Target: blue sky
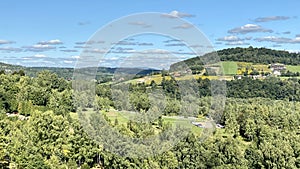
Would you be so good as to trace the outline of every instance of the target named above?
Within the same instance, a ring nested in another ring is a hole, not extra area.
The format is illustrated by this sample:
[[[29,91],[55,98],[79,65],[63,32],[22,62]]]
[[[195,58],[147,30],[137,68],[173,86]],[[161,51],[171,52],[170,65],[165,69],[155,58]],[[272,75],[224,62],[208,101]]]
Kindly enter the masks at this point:
[[[300,1],[296,0],[275,0],[263,1],[253,0],[249,1],[233,0],[224,1],[220,0],[191,0],[187,1],[179,0],[154,0],[148,1],[136,0],[116,1],[118,0],[102,1],[98,0],[74,1],[60,1],[56,0],[48,1],[35,1],[31,0],[25,1],[10,0],[8,1],[2,1],[0,7],[1,18],[0,25],[0,61],[4,62],[30,66],[57,66],[74,67],[76,60],[85,49],[83,46],[95,32],[112,21],[125,16],[136,13],[151,12],[158,12],[171,14],[172,16],[181,17],[201,30],[210,41],[215,50],[234,47],[245,47],[249,46],[260,47],[292,51],[299,51],[300,39]],[[148,43],[153,45],[144,45],[143,50],[158,48],[163,48],[158,39],[147,36],[135,38],[139,41],[135,43]],[[182,51],[181,55],[186,55],[180,59],[194,56],[185,49],[173,49],[177,47],[175,44],[172,49],[168,48],[164,50],[173,50]],[[143,45],[130,46],[126,45],[128,50],[141,50]],[[116,58],[111,56],[113,58],[108,66],[114,66]]]

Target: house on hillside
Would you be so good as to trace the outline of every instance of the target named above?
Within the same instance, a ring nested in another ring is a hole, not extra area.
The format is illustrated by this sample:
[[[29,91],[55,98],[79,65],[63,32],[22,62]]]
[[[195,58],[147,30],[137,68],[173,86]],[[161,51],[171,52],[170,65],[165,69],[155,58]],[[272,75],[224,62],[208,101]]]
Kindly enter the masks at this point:
[[[276,76],[280,76],[281,74],[281,72],[277,70],[273,70],[275,71],[272,71],[272,74]]]
[[[270,65],[270,69],[271,69],[273,75],[278,76],[280,76],[282,71],[285,71],[286,70],[286,66],[283,64],[278,63],[274,63]]]
[[[282,70],[286,70],[286,66],[283,64],[278,63],[274,63],[270,65],[270,68],[273,72],[273,70],[277,70],[281,71]]]
[[[174,77],[180,77],[181,76],[180,72],[175,72],[174,75]]]

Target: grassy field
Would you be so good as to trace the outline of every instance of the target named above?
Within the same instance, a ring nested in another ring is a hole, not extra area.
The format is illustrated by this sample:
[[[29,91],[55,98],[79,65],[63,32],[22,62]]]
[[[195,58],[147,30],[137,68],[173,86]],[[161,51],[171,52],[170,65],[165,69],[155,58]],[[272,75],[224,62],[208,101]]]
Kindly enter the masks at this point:
[[[129,122],[130,116],[132,114],[119,112],[115,110],[111,110],[108,112],[103,112],[101,113],[105,114],[113,123],[116,118],[118,120],[119,124],[127,124],[128,120]]]
[[[292,72],[300,72],[300,66],[296,66],[289,65],[285,66],[288,68],[286,69]]]
[[[202,134],[201,133],[203,129],[199,127],[194,126],[190,121],[192,120],[190,119],[183,118],[179,116],[162,116],[164,123],[170,123],[171,125],[182,124],[191,129],[191,130],[194,134],[198,136]],[[116,118],[121,126],[122,124],[126,126],[126,125],[129,120],[135,116],[135,114],[131,112],[132,113],[129,112],[119,111],[111,109],[110,111],[106,112],[102,111],[101,113],[105,114],[113,124]],[[198,118],[196,118],[191,121],[195,121],[200,122],[206,121],[204,117],[200,118],[202,117]],[[71,117],[74,119],[78,119],[78,114],[76,113],[71,113]],[[90,113],[95,112],[91,109],[86,109],[88,110],[83,112],[85,113]],[[157,126],[153,125],[153,128],[157,129]]]
[[[238,67],[236,62],[226,61],[222,62],[221,61],[221,65],[223,69],[225,75],[236,75],[237,73],[237,69]]]

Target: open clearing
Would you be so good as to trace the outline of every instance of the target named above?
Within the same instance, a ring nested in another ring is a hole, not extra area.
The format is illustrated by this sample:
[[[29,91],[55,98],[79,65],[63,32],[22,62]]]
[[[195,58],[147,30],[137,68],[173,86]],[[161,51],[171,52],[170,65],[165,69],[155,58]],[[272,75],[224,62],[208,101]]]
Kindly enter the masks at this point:
[[[300,72],[300,66],[289,65],[285,66],[288,68],[286,69],[292,72]]]
[[[221,65],[223,69],[225,75],[236,75],[237,73],[237,69],[238,67],[236,62],[228,61],[224,62],[221,62]]]

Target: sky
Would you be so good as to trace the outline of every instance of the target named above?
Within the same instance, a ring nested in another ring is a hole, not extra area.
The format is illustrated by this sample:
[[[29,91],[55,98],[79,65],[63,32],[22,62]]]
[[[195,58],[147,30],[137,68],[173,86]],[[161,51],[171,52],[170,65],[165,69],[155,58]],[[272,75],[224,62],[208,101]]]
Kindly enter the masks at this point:
[[[119,61],[129,56],[128,63],[134,63],[132,57],[139,58],[149,50],[157,56],[143,62],[156,64],[153,60],[159,60],[160,54],[165,54],[163,59],[159,61],[173,62],[192,57],[196,55],[188,44],[181,40],[170,37],[155,35],[145,35],[131,36],[121,40],[117,43],[112,43],[106,38],[91,40],[98,32],[108,27],[113,22],[118,22],[127,16],[152,12],[160,13],[167,18],[177,17],[188,24],[173,26],[174,30],[185,32],[190,31],[191,27],[199,29],[210,43],[212,50],[237,47],[263,47],[294,52],[300,51],[300,0],[267,0],[263,1],[253,0],[249,1],[233,0],[191,0],[187,1],[179,0],[153,0],[149,1],[141,0],[111,0],[107,1],[99,0],[80,0],[74,1],[64,0],[38,1],[30,0],[24,1],[10,0],[0,2],[0,62],[29,66],[42,66],[75,67],[84,54],[106,53],[102,50],[111,51],[102,62],[103,66],[115,67],[121,64]],[[140,17],[140,20],[128,21],[126,26],[120,26],[109,34],[113,35],[116,31],[125,32],[133,28],[128,25],[152,29],[152,25],[147,23],[147,18]],[[110,42],[108,47],[101,49],[106,42]],[[176,59],[167,59],[173,55]],[[190,37],[197,38],[197,34]],[[148,65],[138,65],[143,67]],[[162,65],[157,67],[162,69]]]

